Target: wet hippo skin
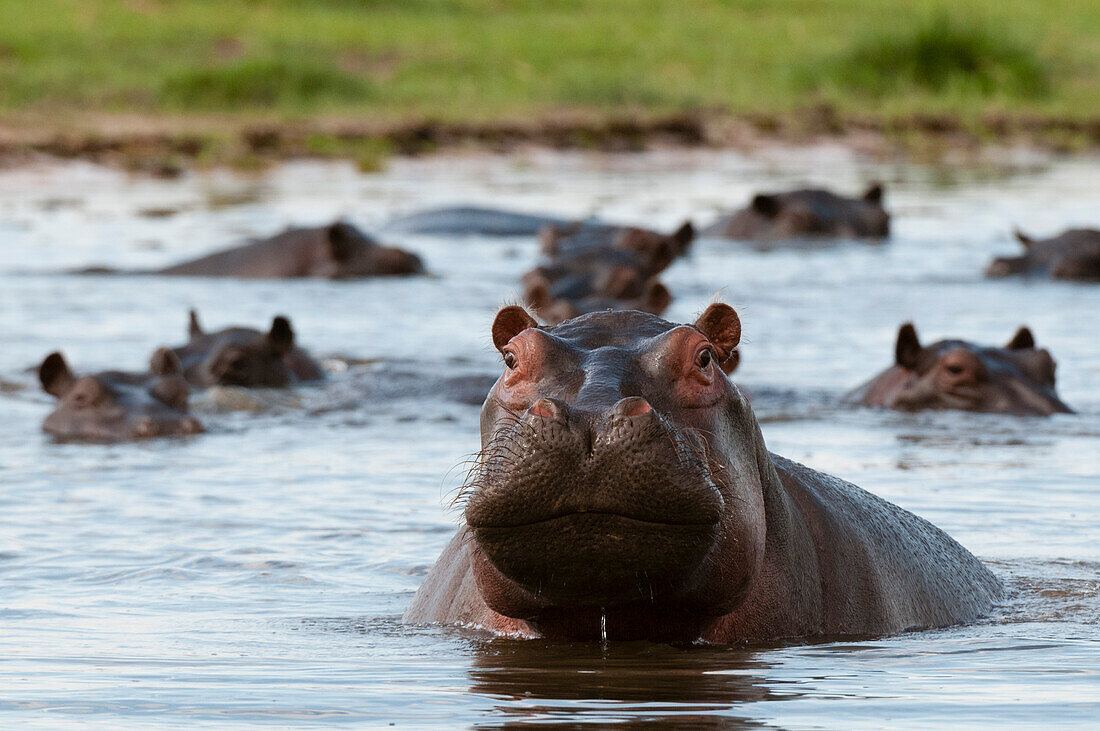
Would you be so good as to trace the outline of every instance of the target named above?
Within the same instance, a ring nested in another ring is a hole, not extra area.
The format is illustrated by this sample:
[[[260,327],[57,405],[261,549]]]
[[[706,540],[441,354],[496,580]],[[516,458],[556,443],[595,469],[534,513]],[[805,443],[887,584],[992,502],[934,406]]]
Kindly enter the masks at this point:
[[[1046,239],[1035,239],[1017,230],[1015,236],[1025,248],[1025,254],[1015,257],[998,257],[986,268],[986,275],[995,278],[1017,275],[1047,277],[1058,279],[1088,282],[1100,282],[1100,230],[1088,229],[1070,229],[1057,236]]]
[[[853,485],[769,453],[747,400],[721,369],[740,342],[740,321],[731,307],[715,303],[691,325],[677,325],[648,314],[629,311],[592,314],[543,328],[521,307],[504,307],[493,322],[492,339],[504,362],[502,374],[484,403],[481,418],[482,448],[462,495],[465,522],[429,573],[403,617],[406,622],[462,623],[520,636],[577,639],[706,640],[717,644],[780,638],[881,634],[971,621],[988,613],[1003,591],[998,581],[976,558],[934,525]]]
[[[949,409],[993,413],[1042,416],[1073,412],[1059,397],[1055,389],[1056,364],[1048,351],[1037,347],[1031,330],[1022,326],[1004,347],[981,346],[962,340],[941,340],[926,346],[920,344],[914,325],[906,322],[899,330],[895,347],[895,364],[847,395],[845,400],[865,406],[890,408],[905,411],[932,409]]]
[[[883,206],[883,187],[877,184],[872,186],[860,197],[850,198],[822,189],[803,189],[785,192],[756,195],[747,207],[720,218],[701,232],[703,236],[742,240],[775,241],[805,238],[863,238],[880,239],[889,236],[890,217]]]
[[[203,431],[200,422],[188,413],[188,387],[182,376],[180,362],[169,348],[160,348],[151,358],[149,373],[107,371],[77,377],[59,352],[48,355],[39,367],[38,373],[43,389],[57,399],[56,407],[43,421],[43,430],[58,439],[103,442],[113,442],[173,435],[192,435]]]
[[[508,211],[474,206],[453,206],[430,209],[394,219],[384,225],[384,230],[401,233],[441,236],[470,236],[503,237],[534,236],[543,228],[550,225],[562,227],[573,225],[571,221],[559,217]],[[592,225],[600,225],[599,221],[592,221]]]
[[[307,352],[295,345],[295,335],[288,319],[281,316],[274,317],[270,331],[264,332],[250,328],[232,327],[212,332],[205,332],[199,322],[197,314],[193,309],[190,313],[188,344],[172,349],[183,365],[183,372],[188,382],[201,387],[217,385],[249,387],[285,387],[301,381],[315,381],[323,378],[321,367]]]
[[[398,248],[383,246],[349,223],[338,221],[328,226],[312,228],[290,228],[271,237],[252,241],[189,261],[154,270],[120,271],[102,267],[90,267],[79,271],[85,274],[140,274],[251,279],[325,278],[334,280],[386,276],[423,274],[424,265],[418,256]]]

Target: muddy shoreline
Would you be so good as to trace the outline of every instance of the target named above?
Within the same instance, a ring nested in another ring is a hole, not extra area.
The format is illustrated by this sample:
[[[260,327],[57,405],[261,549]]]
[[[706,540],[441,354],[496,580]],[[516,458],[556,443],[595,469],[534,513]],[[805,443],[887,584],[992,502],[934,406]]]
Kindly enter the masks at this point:
[[[465,122],[425,119],[391,122],[339,119],[320,119],[309,121],[217,119],[105,118],[79,124],[57,126],[32,120],[0,121],[0,167],[14,167],[48,157],[85,160],[160,177],[173,177],[191,168],[230,167],[249,171],[292,159],[352,159],[364,171],[380,170],[391,155],[416,156],[459,150],[507,152],[526,147],[624,152],[664,147],[750,150],[789,144],[841,144],[872,156],[930,160],[957,153],[979,153],[994,147],[1029,147],[1054,153],[1084,153],[1100,149],[1100,117],[1080,119],[990,113],[975,123],[950,114],[922,114],[890,119],[845,114],[826,104],[782,115],[704,113],[599,117],[568,113],[539,119]]]

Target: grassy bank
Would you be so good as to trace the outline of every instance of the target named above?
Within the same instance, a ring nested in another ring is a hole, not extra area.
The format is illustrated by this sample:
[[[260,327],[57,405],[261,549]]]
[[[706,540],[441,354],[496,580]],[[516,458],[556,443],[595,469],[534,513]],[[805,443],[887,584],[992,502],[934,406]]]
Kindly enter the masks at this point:
[[[0,123],[10,140],[40,140],[49,135],[108,136],[154,130],[159,134],[197,136],[187,144],[208,152],[220,136],[256,128],[298,130],[295,146],[331,154],[356,154],[356,134],[331,131],[356,125],[362,139],[386,137],[368,157],[392,144],[391,132],[429,123],[467,130],[547,125],[563,119],[596,127],[610,120],[747,119],[763,129],[797,125],[807,109],[827,110],[825,126],[854,123],[883,130],[943,126],[991,136],[1022,127],[1100,141],[1100,5],[1092,1],[978,0],[968,3],[880,0],[599,0],[251,0],[0,0]]]

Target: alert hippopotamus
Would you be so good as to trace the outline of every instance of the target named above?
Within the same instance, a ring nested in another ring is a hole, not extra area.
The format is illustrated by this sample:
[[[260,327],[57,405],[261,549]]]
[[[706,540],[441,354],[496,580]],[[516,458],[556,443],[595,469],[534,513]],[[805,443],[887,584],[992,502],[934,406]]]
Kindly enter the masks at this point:
[[[43,430],[57,438],[105,442],[111,442],[174,435],[191,435],[203,432],[201,423],[188,413],[188,386],[182,377],[180,362],[169,348],[161,348],[151,357],[149,373],[135,373],[108,371],[77,377],[71,370],[62,355],[56,351],[47,356],[37,370],[44,390],[58,399],[56,407],[43,421]]]
[[[1072,413],[1071,409],[1061,401],[1055,390],[1055,362],[1048,351],[1037,347],[1031,331],[1022,326],[1004,347],[979,346],[962,340],[941,340],[922,347],[913,324],[907,322],[899,329],[895,349],[895,364],[849,394],[845,399],[865,406],[889,408],[906,411],[929,409],[950,409],[980,412],[1045,416],[1055,413]]]
[[[735,642],[824,635],[868,635],[971,621],[987,613],[1002,594],[1001,584],[974,556],[932,524],[855,486],[769,453],[749,403],[720,369],[739,343],[741,324],[732,307],[714,303],[691,325],[677,325],[641,312],[594,313],[551,327],[539,327],[527,311],[513,305],[500,310],[492,326],[492,340],[504,359],[504,371],[486,399],[481,416],[482,448],[463,493],[465,523],[430,571],[403,617],[408,622],[462,623],[526,637]]]
[[[534,236],[547,225],[564,227],[572,225],[571,221],[559,217],[512,212],[502,210],[470,206],[457,206],[425,210],[391,220],[382,227],[386,230],[399,233],[441,236],[469,236],[502,237]],[[595,225],[601,225],[596,221],[591,221]]]
[[[986,277],[998,277],[1021,275],[1048,276],[1055,279],[1096,282],[1100,282],[1100,230],[1088,229],[1070,229],[1053,238],[1035,239],[1018,230],[1014,234],[1025,247],[1025,254],[1017,257],[998,257],[986,268]]]
[[[786,192],[756,195],[748,206],[732,214],[723,216],[702,231],[703,236],[745,240],[775,241],[784,239],[817,238],[884,238],[889,236],[890,217],[883,205],[883,187],[877,184],[872,186],[859,198],[844,197],[823,189],[803,189]]]
[[[310,228],[290,228],[272,237],[255,241],[186,262],[146,273],[169,275],[205,277],[266,278],[297,278],[314,277],[334,279],[347,279],[377,276],[421,274],[425,271],[422,262],[416,255],[397,248],[383,246],[350,224],[340,221],[324,227]]]
[[[203,387],[217,385],[251,387],[284,387],[300,381],[322,380],[323,373],[319,364],[304,350],[295,346],[295,337],[288,318],[275,316],[270,330],[266,333],[252,328],[232,327],[209,333],[203,331],[196,312],[192,310],[190,315],[188,344],[172,349],[183,364],[183,372],[188,382]]]

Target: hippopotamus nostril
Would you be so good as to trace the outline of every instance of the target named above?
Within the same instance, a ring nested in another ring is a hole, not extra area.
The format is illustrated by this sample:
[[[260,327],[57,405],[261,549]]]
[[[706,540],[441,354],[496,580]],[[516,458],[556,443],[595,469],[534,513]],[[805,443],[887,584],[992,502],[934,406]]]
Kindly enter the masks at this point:
[[[644,398],[638,397],[629,397],[621,400],[614,405],[610,411],[610,415],[615,416],[626,417],[639,416],[645,414],[652,413],[652,408],[648,402]]]
[[[565,409],[564,404],[556,400],[547,398],[541,398],[532,405],[530,409],[530,414],[541,417],[563,420],[565,419]]]

